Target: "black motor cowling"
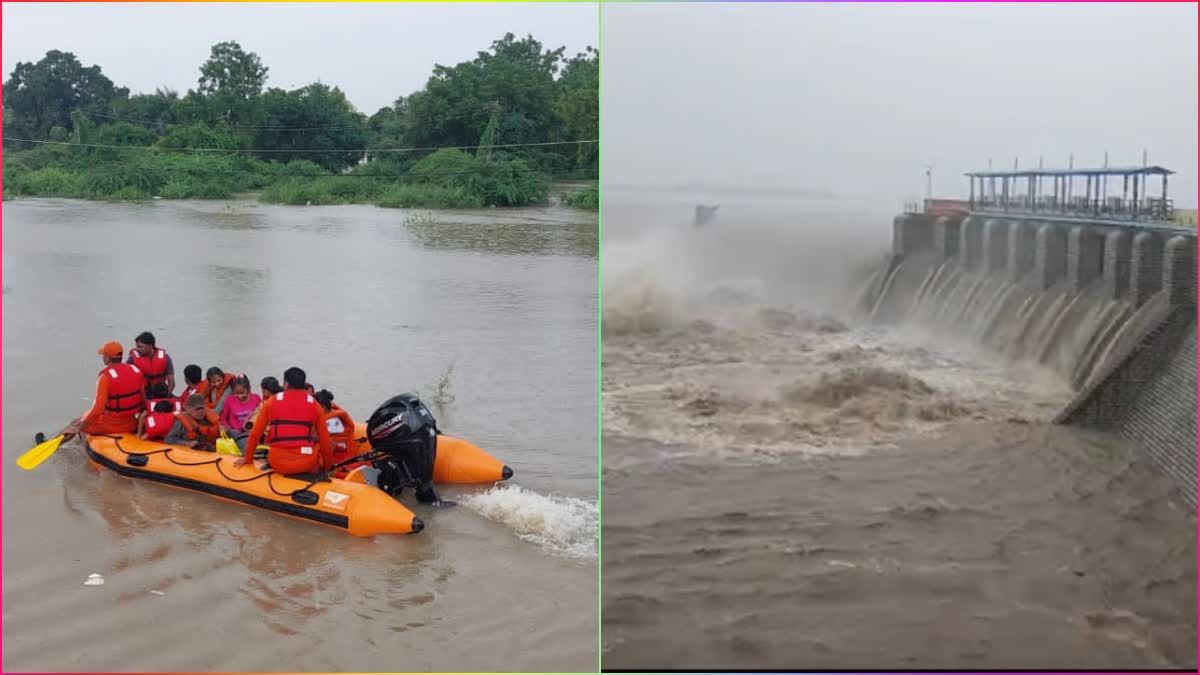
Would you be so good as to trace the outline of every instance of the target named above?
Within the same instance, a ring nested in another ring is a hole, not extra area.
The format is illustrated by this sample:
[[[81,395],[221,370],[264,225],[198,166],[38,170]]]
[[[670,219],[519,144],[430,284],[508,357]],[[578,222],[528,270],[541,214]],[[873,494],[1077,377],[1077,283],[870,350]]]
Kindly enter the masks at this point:
[[[391,398],[376,409],[368,419],[366,428],[367,438],[372,448],[385,453],[386,457],[374,463],[380,471],[378,482],[380,488],[398,498],[404,487],[415,487],[419,502],[438,502],[432,483],[438,432],[436,420],[422,401],[413,394],[405,393]]]

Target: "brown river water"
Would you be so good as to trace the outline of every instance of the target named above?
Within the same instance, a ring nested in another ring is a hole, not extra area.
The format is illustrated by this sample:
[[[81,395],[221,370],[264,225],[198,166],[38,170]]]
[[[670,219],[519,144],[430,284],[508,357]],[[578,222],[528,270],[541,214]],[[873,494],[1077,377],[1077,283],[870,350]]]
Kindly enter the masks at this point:
[[[414,212],[355,206],[297,208],[265,205],[250,200],[100,204],[61,200],[17,200],[3,204],[4,671],[201,671],[593,670],[597,663],[597,215],[558,207],[458,212]],[[254,382],[297,364],[359,420],[393,394],[416,390],[426,399],[446,432],[469,439],[514,467],[515,476],[502,487],[444,487],[460,506],[438,510],[412,505],[427,527],[415,536],[365,538],[90,468],[74,441],[32,473],[13,464],[39,431],[52,433],[90,404],[99,365],[96,348],[112,338],[129,345],[141,330],[151,330],[173,357],[178,381],[187,363],[247,372]],[[83,585],[91,573],[103,576],[104,585]]]
[[[1109,436],[1048,424],[1072,394],[1060,371],[912,324],[881,330],[850,311],[890,240],[889,213],[853,212],[843,205],[723,195],[715,220],[701,229],[691,224],[692,207],[722,196],[605,191],[602,262],[603,372],[602,665],[608,669],[887,669],[1196,668],[1196,517],[1171,485],[1129,447]]]

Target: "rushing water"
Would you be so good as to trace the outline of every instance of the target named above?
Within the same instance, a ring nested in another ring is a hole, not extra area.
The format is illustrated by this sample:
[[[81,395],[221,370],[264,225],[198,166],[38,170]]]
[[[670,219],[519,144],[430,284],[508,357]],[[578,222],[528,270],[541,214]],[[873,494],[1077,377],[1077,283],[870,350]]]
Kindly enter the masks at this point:
[[[330,670],[591,670],[597,661],[596,270],[596,215],[558,208],[433,213],[359,207],[273,207],[250,201],[102,204],[57,200],[17,200],[3,205],[4,669],[9,670]],[[443,430],[471,440],[513,467],[517,475],[504,487],[446,487],[461,506],[445,511],[414,507],[428,527],[416,536],[358,539],[342,532],[89,468],[74,441],[34,472],[20,471],[13,462],[39,431],[53,432],[89,405],[99,364],[96,349],[108,339],[130,345],[141,330],[151,330],[173,357],[179,382],[186,363],[247,372],[254,381],[299,364],[359,420],[396,392],[418,390],[431,404]],[[104,576],[105,585],[83,585],[93,572]]]
[[[1043,364],[1077,389],[1083,388],[1095,373],[1102,371],[1107,357],[1123,335],[1134,334],[1146,314],[1157,308],[1157,302],[1147,305],[1138,313],[1128,301],[1108,296],[1102,280],[1077,291],[1065,280],[1045,289],[1007,277],[1007,270],[990,274],[964,269],[955,257],[939,262],[915,257],[895,265],[881,264],[867,283],[859,303],[873,319],[928,325],[941,332],[970,340],[1012,360]]]
[[[1055,292],[1037,308],[1006,287],[916,266],[891,281],[901,307],[883,325],[863,320],[853,310],[872,284],[877,295],[887,279],[872,278],[889,233],[887,216],[869,222],[834,205],[739,200],[733,195],[655,196],[606,192],[603,264],[603,504],[602,663],[609,668],[961,669],[1014,668],[1195,668],[1196,520],[1172,485],[1119,439],[1047,423],[1072,396],[1072,376],[1090,345],[1086,331],[1113,331],[1115,309]],[[1027,320],[1027,335],[1008,351],[981,327],[994,323],[1017,330],[1012,317]],[[722,207],[711,224],[691,226],[693,204],[719,201]]]

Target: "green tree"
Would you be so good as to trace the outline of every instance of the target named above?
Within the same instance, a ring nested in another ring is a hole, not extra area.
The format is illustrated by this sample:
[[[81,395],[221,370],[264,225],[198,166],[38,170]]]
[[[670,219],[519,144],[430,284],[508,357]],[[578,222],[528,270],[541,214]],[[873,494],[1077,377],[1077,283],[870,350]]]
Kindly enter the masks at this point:
[[[599,139],[599,51],[589,46],[585,52],[578,54],[567,62],[559,79],[559,96],[555,105],[568,140],[590,140]],[[591,176],[599,176],[599,143],[588,143],[575,146],[575,169]]]
[[[509,33],[472,59],[453,66],[438,65],[424,88],[371,116],[372,147],[452,147],[480,145],[477,157],[521,158],[543,171],[558,172],[572,169],[592,175],[598,174],[598,150],[594,144],[514,148],[507,145],[598,138],[599,54],[592,47],[568,61],[563,60],[563,48],[549,50],[531,36],[518,40]],[[415,153],[394,159],[408,167],[419,158]]]
[[[168,132],[156,145],[168,149],[197,148],[216,148],[230,150],[236,150],[238,145],[233,135],[229,130],[224,128],[214,129],[202,123],[196,123],[188,125],[174,126]]]
[[[18,62],[9,78],[3,85],[6,136],[18,136],[45,139],[52,127],[59,126],[72,129],[71,112],[79,110],[89,113],[107,112],[114,103],[125,99],[128,95],[128,89],[116,87],[102,72],[99,66],[84,67],[74,54],[52,49],[38,63]]]
[[[518,40],[510,33],[492,44],[490,51],[479,53],[475,59],[451,67],[436,65],[433,74],[422,91],[407,98],[406,114],[410,119],[401,142],[415,146],[467,146],[477,144],[496,107],[500,110],[499,121],[493,135],[494,143],[503,144],[543,141],[555,133],[557,120],[554,110],[556,95],[555,77],[564,49],[544,50],[541,43],[531,36]]]
[[[117,123],[100,127],[91,135],[91,139],[98,143],[108,145],[137,146],[151,146],[159,139],[154,131],[144,126],[121,121]]]
[[[261,93],[266,80],[268,69],[255,52],[245,52],[237,42],[228,41],[215,44],[211,49],[210,56],[200,68],[201,75],[198,81],[198,93],[209,102],[210,122],[221,119],[234,123],[244,123],[253,117],[251,104]]]
[[[309,160],[331,171],[338,171],[353,165],[362,159],[370,139],[366,118],[355,110],[342,91],[338,88],[316,83],[290,92],[279,89],[271,89],[262,96],[260,104],[262,126],[257,130],[255,147],[267,150],[287,150],[296,152],[280,153],[262,153],[265,159],[298,160]],[[347,152],[330,152],[333,150],[347,150]]]
[[[179,92],[169,89],[158,88],[153,94],[139,94],[131,95],[120,110],[120,114],[129,121],[142,124],[160,136],[165,135],[169,127],[178,123],[177,108],[180,102]]]

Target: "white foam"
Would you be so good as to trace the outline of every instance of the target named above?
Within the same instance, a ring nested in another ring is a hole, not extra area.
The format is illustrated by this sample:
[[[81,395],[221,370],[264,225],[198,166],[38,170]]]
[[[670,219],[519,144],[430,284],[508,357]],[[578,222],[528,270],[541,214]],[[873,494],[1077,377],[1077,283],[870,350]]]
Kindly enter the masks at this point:
[[[496,487],[464,498],[463,503],[466,507],[493,521],[501,523],[513,529],[521,539],[533,543],[554,554],[580,559],[595,559],[597,555],[599,512],[597,501],[555,495],[547,496],[513,485]]]

